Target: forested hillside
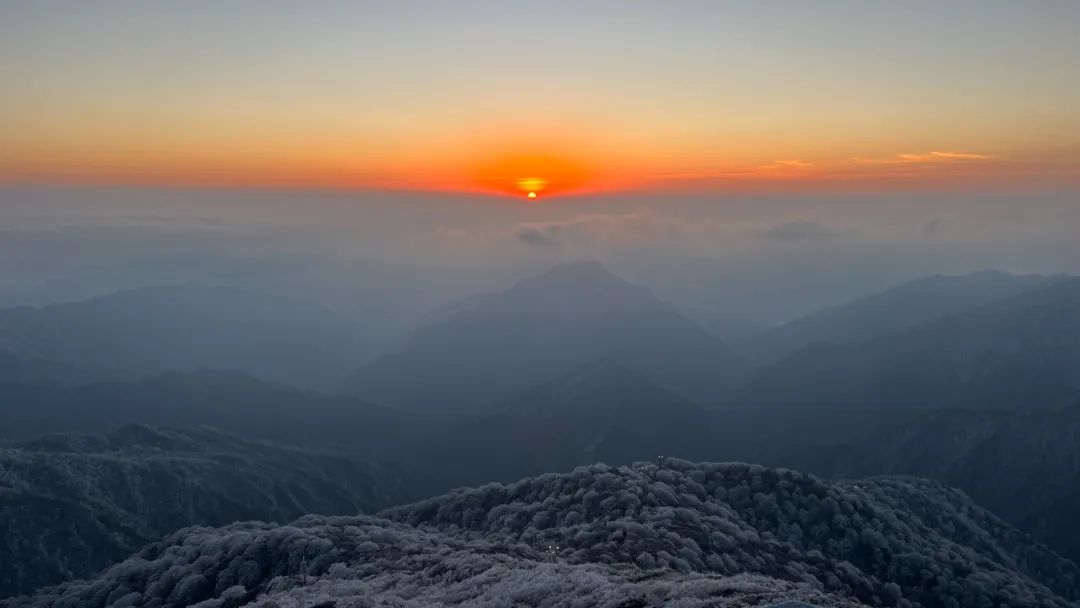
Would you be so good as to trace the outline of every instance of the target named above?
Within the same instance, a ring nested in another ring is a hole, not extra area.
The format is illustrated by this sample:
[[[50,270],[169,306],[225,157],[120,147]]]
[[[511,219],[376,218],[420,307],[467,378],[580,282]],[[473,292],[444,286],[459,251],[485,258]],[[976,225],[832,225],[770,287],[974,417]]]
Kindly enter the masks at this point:
[[[790,471],[742,464],[698,464],[666,459],[627,467],[589,466],[561,475],[544,475],[510,484],[468,489],[382,512],[384,518],[307,516],[287,526],[240,524],[220,529],[194,528],[178,532],[89,581],[71,583],[8,603],[9,607],[73,605],[86,606],[397,606],[514,604],[524,606],[621,606],[706,605],[753,606],[798,599],[816,606],[1073,606],[1078,598],[1079,569],[970,502],[963,494],[932,482],[892,478],[832,483]]]
[[[947,410],[931,413],[904,424],[883,426],[861,440],[846,444],[806,449],[779,460],[829,475],[905,474],[938,479],[962,489],[977,502],[1076,562],[1080,562],[1080,523],[1075,515],[1080,511],[1080,408],[1080,404],[1069,408],[1022,411]]]
[[[207,429],[178,430],[129,427],[105,436],[56,435],[0,449],[0,564],[0,597],[91,574],[131,554],[145,544],[187,525],[222,525],[254,519],[284,523],[307,513],[350,514],[373,511],[409,499],[414,482],[395,467],[372,462],[245,441]]]

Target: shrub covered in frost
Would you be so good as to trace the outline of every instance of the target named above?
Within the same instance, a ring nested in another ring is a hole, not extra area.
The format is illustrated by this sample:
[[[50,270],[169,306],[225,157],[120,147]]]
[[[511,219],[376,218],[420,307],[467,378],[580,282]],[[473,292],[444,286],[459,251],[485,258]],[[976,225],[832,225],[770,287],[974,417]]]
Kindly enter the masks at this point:
[[[545,475],[505,485],[496,484],[466,489],[384,512],[390,519],[499,542],[562,546],[562,558],[575,563],[633,563],[645,568],[662,568],[681,572],[756,573],[809,584],[871,604],[898,605],[907,602],[930,606],[976,605],[1030,605],[1031,598],[1080,599],[1080,568],[1035,542],[972,502],[960,492],[929,480],[882,478],[853,482],[829,482],[793,471],[738,463],[698,464],[666,458],[660,467],[583,467],[564,475]]]
[[[467,489],[384,512],[382,517],[305,517],[285,527],[249,522],[220,528],[188,528],[150,546],[92,580],[65,584],[30,598],[11,600],[9,608],[122,606],[230,608],[244,606],[279,608],[463,605],[472,606],[760,606],[792,599],[818,606],[1073,606],[1078,595],[1076,566],[1036,544],[970,502],[963,494],[932,482],[894,478],[830,483],[794,472],[740,464],[694,464],[669,458],[659,467],[584,467],[565,475],[545,475],[510,484]]]

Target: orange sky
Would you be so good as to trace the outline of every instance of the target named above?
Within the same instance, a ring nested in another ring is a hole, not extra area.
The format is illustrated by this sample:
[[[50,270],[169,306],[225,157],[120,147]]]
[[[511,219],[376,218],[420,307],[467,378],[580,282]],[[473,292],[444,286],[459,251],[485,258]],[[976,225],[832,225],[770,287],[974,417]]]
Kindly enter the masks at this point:
[[[869,187],[1042,185],[1073,188],[1080,182],[1080,4],[1061,3],[1004,5],[916,2],[896,6],[837,1],[812,9],[796,5],[782,10],[759,3],[702,5],[596,3],[587,7],[468,1],[453,9],[347,5],[291,10],[245,3],[166,6],[118,1],[62,7],[15,3],[0,7],[0,79],[17,85],[0,97],[0,181],[114,182],[447,190],[545,197],[613,190],[700,190],[762,187],[813,188],[860,184]]]

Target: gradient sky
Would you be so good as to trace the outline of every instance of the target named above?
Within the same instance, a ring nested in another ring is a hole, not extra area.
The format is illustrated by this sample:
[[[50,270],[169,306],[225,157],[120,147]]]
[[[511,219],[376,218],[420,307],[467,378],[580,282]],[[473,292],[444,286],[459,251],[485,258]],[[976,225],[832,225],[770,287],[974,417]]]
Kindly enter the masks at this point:
[[[332,186],[555,194],[610,189],[695,190],[856,184],[885,191],[907,187],[1036,185],[1075,189],[1080,180],[1080,2],[1009,1],[895,2],[749,2],[274,2],[214,1],[154,2],[101,0],[94,2],[4,2],[0,11],[0,181]]]

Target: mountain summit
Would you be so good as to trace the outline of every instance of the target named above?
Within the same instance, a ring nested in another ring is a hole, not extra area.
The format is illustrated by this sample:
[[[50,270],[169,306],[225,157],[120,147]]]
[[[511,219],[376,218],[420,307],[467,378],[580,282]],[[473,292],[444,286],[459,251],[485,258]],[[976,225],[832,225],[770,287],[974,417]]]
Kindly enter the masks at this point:
[[[524,291],[537,290],[568,289],[578,290],[597,289],[634,289],[648,291],[644,288],[636,286],[608,270],[602,263],[594,261],[579,260],[561,263],[540,274],[524,279],[515,284],[511,289]]]
[[[744,363],[721,340],[707,333],[645,288],[631,284],[594,262],[563,263],[540,275],[522,280],[503,292],[468,299],[449,316],[419,331],[401,348],[360,371],[351,386],[352,391],[381,403],[432,411],[479,408],[526,389],[547,382],[595,360],[606,359],[641,373],[659,386],[700,402],[708,402],[722,394],[745,369]]]

